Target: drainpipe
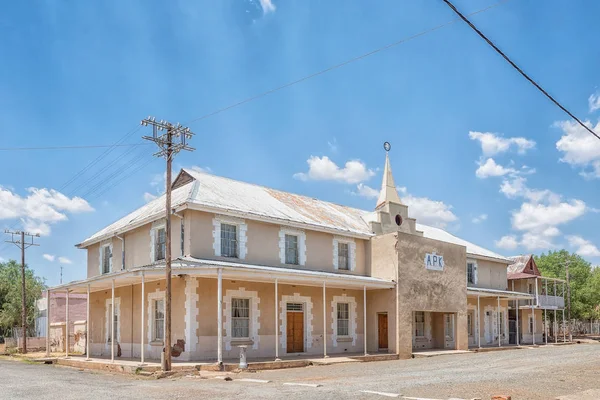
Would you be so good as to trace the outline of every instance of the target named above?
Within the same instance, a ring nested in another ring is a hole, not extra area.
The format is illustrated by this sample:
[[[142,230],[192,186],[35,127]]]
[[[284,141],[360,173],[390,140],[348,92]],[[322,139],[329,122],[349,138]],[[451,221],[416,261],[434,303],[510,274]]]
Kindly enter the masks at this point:
[[[178,213],[175,209],[172,209],[171,214],[179,218],[180,218],[180,233],[182,229],[183,231],[184,225],[184,219],[183,215]],[[181,246],[181,256],[184,256],[184,244],[182,241]],[[181,236],[180,239],[181,241]]]
[[[121,240],[122,244],[122,270],[125,270],[125,241],[124,237],[117,235],[114,236],[120,240]]]

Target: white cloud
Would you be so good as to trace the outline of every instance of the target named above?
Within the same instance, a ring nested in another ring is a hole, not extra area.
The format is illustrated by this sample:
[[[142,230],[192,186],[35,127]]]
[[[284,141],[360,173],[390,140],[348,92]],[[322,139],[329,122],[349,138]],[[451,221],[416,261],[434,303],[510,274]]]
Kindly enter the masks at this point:
[[[354,195],[365,197],[370,199],[374,199],[378,198],[379,194],[379,191],[375,189],[361,183],[360,182],[357,186],[356,191],[351,193]]]
[[[32,234],[38,234],[41,236],[49,236],[51,232],[51,228],[49,224],[44,222],[28,219],[21,219],[23,225],[23,229],[28,232]]]
[[[490,177],[494,177],[503,176],[509,174],[513,174],[517,172],[515,169],[503,167],[503,166],[496,163],[493,158],[488,158],[485,162],[479,161],[479,167],[476,171],[476,176],[481,179],[484,179]]]
[[[275,5],[272,2],[272,0],[260,0],[260,4],[262,8],[264,14],[266,14],[270,12],[274,12],[276,9]]]
[[[579,236],[573,235],[566,237],[571,247],[576,247],[578,248],[574,251],[578,254],[585,257],[600,257],[600,249],[595,245],[589,241],[584,239]]]
[[[589,109],[590,113],[592,113],[600,109],[600,92],[598,92],[590,95],[589,99],[588,97]]]
[[[166,172],[165,172],[161,174],[154,174],[151,179],[150,184],[150,185],[155,187],[164,188],[166,179]]]
[[[145,202],[149,202],[157,198],[158,196],[148,192],[145,192],[143,195],[144,200]]]
[[[15,193],[10,189],[0,186],[0,219],[12,219],[21,218],[24,224],[24,229],[36,233],[43,235],[48,235],[51,230],[49,224],[51,224],[68,219],[66,213],[77,213],[90,212],[94,210],[87,201],[82,198],[76,196],[71,198],[53,189],[39,188],[35,188],[31,187],[27,189],[27,196],[23,197]]]
[[[600,178],[600,141],[575,121],[559,121],[553,125],[563,130],[563,135],[556,143],[556,147],[563,155],[560,160],[573,166],[581,168],[581,175],[587,178]],[[584,124],[594,131],[600,133],[600,121],[594,127],[590,121],[585,121]]]
[[[310,180],[329,180],[343,182],[351,184],[355,184],[367,180],[376,173],[372,170],[367,168],[365,164],[358,160],[353,160],[346,162],[345,166],[341,168],[332,161],[326,156],[321,157],[311,156],[307,161],[309,168],[308,173],[297,173],[293,175],[294,178],[305,181]]]
[[[520,244],[530,251],[539,250],[544,250],[551,249],[557,247],[550,238],[541,234],[530,232],[524,233]]]
[[[546,204],[524,202],[518,210],[513,211],[512,218],[512,225],[515,230],[526,231],[543,232],[549,228],[569,222],[583,215],[586,211],[586,203],[580,200],[572,200],[565,202]]]
[[[424,197],[416,197],[406,193],[406,188],[400,188],[404,190],[402,200],[409,208],[409,216],[417,219],[417,222],[441,228],[445,228],[450,223],[457,221],[458,217],[451,211],[452,206],[448,205],[441,201],[437,201]]]
[[[537,203],[545,201],[553,203],[560,202],[561,196],[547,189],[541,190],[535,189],[531,189],[526,185],[527,179],[521,176],[515,176],[510,179],[504,179],[500,187],[500,192],[504,194],[507,198],[516,199],[514,198],[522,197],[534,203]]]
[[[518,154],[525,154],[527,150],[534,148],[536,143],[532,140],[521,137],[509,138],[505,138],[494,133],[470,131],[468,136],[473,140],[478,140],[481,145],[483,154],[486,156],[491,156],[508,151],[512,147],[516,147]]]
[[[55,260],[55,256],[53,255],[47,254],[43,254],[43,258],[51,262],[53,262]]]
[[[495,241],[495,243],[496,247],[501,248],[507,250],[513,250],[517,248],[519,244],[517,239],[515,235],[505,235],[507,236],[503,236],[500,240]]]
[[[59,263],[64,264],[72,264],[72,261],[69,259],[65,257],[62,256],[58,258]]]
[[[481,215],[474,217],[472,220],[473,223],[476,224],[480,223],[486,220],[487,220],[488,216],[487,214],[481,214]]]

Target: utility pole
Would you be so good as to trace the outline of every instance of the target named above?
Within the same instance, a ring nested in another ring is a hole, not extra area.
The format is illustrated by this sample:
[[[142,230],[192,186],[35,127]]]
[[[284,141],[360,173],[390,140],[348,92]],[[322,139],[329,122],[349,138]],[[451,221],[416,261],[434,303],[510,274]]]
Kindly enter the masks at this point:
[[[565,267],[567,286],[567,306],[569,333],[569,341],[572,342],[572,336],[571,315],[571,305],[570,284],[569,266],[570,262],[570,255],[568,255],[565,263]]]
[[[23,346],[22,353],[27,354],[27,346],[26,342],[27,334],[26,332],[27,328],[27,318],[26,295],[25,263],[25,249],[32,246],[39,246],[39,244],[33,243],[34,237],[39,237],[39,234],[33,234],[22,231],[15,231],[5,230],[5,233],[11,235],[11,240],[6,240],[7,243],[12,243],[21,249],[21,286],[22,294],[21,298],[22,302],[22,334]],[[30,237],[30,242],[26,243],[25,240],[25,236]],[[17,239],[15,241],[15,235],[17,235]]]
[[[165,266],[165,277],[166,281],[165,298],[165,333],[163,353],[165,361],[163,367],[165,371],[171,371],[171,353],[172,349],[171,344],[171,299],[172,295],[171,290],[171,193],[172,158],[181,150],[192,151],[195,149],[187,145],[187,140],[192,138],[193,134],[190,129],[179,124],[174,125],[166,121],[156,121],[154,117],[149,117],[141,121],[142,126],[152,126],[153,130],[153,136],[144,136],[143,139],[154,142],[161,149],[153,155],[166,158],[166,202],[165,206],[166,216],[166,222],[165,233],[166,237]],[[159,135],[158,131],[165,131],[167,132]]]

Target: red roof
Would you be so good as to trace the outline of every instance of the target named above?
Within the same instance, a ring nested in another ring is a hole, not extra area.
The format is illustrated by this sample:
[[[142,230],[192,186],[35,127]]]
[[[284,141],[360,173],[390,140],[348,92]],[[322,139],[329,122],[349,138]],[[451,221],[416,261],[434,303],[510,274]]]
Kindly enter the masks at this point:
[[[509,280],[526,279],[535,278],[539,276],[537,275],[520,272],[518,273],[508,273],[507,275],[507,279]]]

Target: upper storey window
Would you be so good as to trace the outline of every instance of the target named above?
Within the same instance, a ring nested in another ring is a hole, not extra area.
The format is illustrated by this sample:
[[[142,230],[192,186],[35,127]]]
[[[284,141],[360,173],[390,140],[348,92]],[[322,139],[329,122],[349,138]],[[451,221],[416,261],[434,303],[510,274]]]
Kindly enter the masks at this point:
[[[349,270],[349,247],[348,243],[338,242],[338,269],[341,270]]]
[[[221,256],[228,257],[238,257],[238,251],[237,226],[229,224],[221,224]]]
[[[306,264],[306,235],[303,230],[281,227],[279,234],[279,256],[281,264],[294,265],[300,265],[302,266]]]
[[[100,261],[101,273],[104,274],[110,273],[112,270],[112,244],[105,244],[100,247]]]
[[[247,253],[246,242],[247,244],[247,225],[243,219],[221,215],[216,215],[213,221],[213,248],[215,256],[222,257],[228,257],[244,259]]]
[[[356,266],[356,245],[353,239],[340,237],[334,237],[333,242],[333,265],[336,270],[343,270],[354,271]]]
[[[467,264],[467,283],[470,284],[477,284],[477,263],[473,261],[468,261]]]
[[[165,226],[161,221],[157,221],[153,226],[150,232],[151,248],[151,262],[157,262],[162,261],[166,259],[166,230]]]
[[[285,264],[298,264],[298,237],[294,235],[285,234]]]

